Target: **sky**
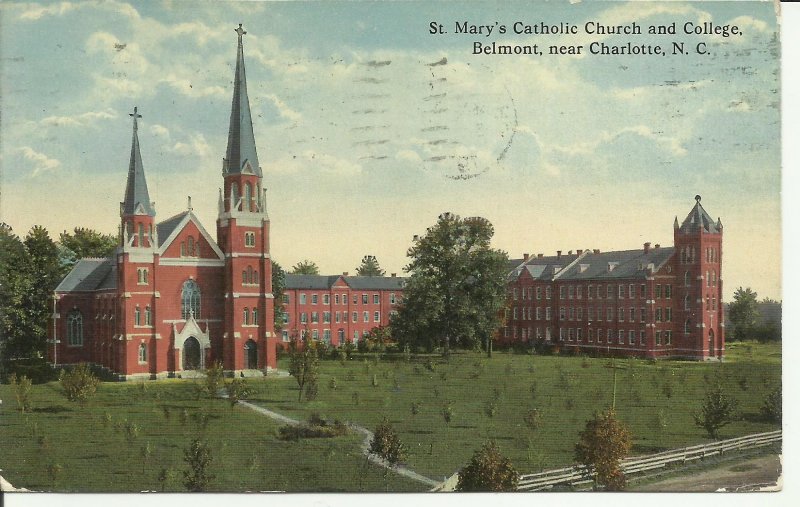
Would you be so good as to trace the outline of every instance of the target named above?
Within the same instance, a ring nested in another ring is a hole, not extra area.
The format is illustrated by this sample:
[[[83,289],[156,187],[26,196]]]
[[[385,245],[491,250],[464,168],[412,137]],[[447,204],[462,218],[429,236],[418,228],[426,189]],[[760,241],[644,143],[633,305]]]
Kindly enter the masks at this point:
[[[158,221],[182,212],[190,195],[194,211],[213,235],[230,112],[238,24],[243,23],[249,98],[270,216],[272,257],[286,268],[306,258],[316,262],[323,273],[354,272],[364,254],[376,255],[387,272],[402,274],[412,237],[425,231],[443,211],[487,217],[495,227],[494,245],[512,256],[593,248],[605,251],[640,248],[644,242],[672,246],[673,219],[684,220],[698,193],[707,212],[724,223],[722,276],[727,300],[738,286],[752,287],[762,297],[781,299],[781,146],[780,50],[774,6],[768,2],[302,2],[113,1],[0,3],[0,192],[0,219],[22,236],[34,225],[43,225],[54,235],[78,225],[116,234],[130,155],[131,111],[138,106],[141,153]],[[510,33],[516,21],[528,24],[566,22],[582,29],[587,20],[605,25],[677,25],[675,36],[529,35]],[[690,54],[658,56],[607,56],[586,54],[589,42],[671,45],[672,40],[684,42]],[[473,55],[473,42],[524,45],[584,45],[583,55]],[[682,35],[684,22],[739,25],[742,36]],[[508,34],[455,34],[455,22],[508,26]],[[448,34],[429,34],[430,22],[442,23]],[[708,55],[693,52],[698,42],[706,42]]]

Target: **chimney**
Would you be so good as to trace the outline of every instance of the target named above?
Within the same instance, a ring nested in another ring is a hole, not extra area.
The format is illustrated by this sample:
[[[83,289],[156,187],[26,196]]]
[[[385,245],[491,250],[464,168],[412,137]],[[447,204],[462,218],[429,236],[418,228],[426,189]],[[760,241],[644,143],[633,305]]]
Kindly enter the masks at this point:
[[[647,254],[649,253],[650,249],[651,242],[645,242],[643,246],[644,246],[644,253]]]
[[[654,249],[656,250],[660,248],[660,243],[659,245],[658,243],[654,245]]]
[[[594,254],[598,254],[600,253],[600,249],[594,249],[593,252]]]
[[[557,258],[559,258],[560,259],[562,252],[563,251],[559,250],[557,252]]]
[[[391,277],[394,278],[396,277],[396,273],[391,273]]]
[[[349,276],[349,272],[345,272],[347,271],[343,272],[343,276]]]
[[[543,258],[543,253],[538,253],[537,256],[537,258]]]
[[[583,249],[579,249],[577,250],[577,254],[578,256],[582,255],[583,251]]]
[[[568,253],[568,255],[572,255],[572,250],[569,250]]]
[[[523,261],[527,261],[529,258],[529,253],[524,253],[523,256]]]

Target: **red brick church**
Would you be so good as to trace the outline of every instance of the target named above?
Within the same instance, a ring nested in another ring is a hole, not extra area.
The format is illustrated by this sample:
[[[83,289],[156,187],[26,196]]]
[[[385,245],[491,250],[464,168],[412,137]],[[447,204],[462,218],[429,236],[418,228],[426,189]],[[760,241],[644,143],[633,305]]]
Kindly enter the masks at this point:
[[[211,236],[188,205],[188,209],[156,224],[155,204],[150,200],[136,127],[140,116],[134,107],[131,155],[124,198],[120,205],[119,245],[110,259],[81,259],[55,290],[55,320],[49,336],[57,343],[49,352],[56,363],[91,362],[122,378],[156,378],[180,375],[182,371],[201,369],[219,360],[227,372],[239,375],[257,374],[276,365],[269,234],[270,224],[248,100],[242,40],[242,25],[237,30],[238,46],[227,149],[222,168],[223,185],[219,197],[216,239]]]

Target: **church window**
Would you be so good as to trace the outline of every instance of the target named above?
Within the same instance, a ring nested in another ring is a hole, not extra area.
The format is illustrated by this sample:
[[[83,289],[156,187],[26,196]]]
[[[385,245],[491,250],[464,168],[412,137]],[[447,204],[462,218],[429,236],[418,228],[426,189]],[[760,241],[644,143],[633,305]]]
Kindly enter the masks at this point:
[[[183,284],[182,293],[182,319],[187,319],[191,316],[199,319],[201,307],[201,295],[199,287],[195,281],[190,279]]]
[[[137,271],[137,280],[139,285],[144,285],[148,284],[148,269],[146,268],[138,268]]]
[[[244,308],[243,311],[243,325],[248,325],[249,323],[249,310],[248,308]]]
[[[146,344],[142,343],[139,347],[138,354],[138,360],[140,364],[146,364],[147,362],[147,348]]]
[[[245,285],[249,283],[249,282],[246,269],[245,271],[244,269],[242,272],[242,284]]]
[[[712,286],[716,286],[716,271],[712,271],[711,273],[712,279],[711,277],[712,285]]]
[[[689,273],[687,270],[684,275],[684,286],[687,287],[690,285],[689,282]]]
[[[252,188],[250,183],[246,182],[244,186],[244,197],[243,201],[244,205],[244,211],[251,211]]]
[[[690,301],[690,297],[687,293],[684,298],[684,310],[688,310],[689,309]]]
[[[706,283],[707,287],[710,287],[711,283],[711,280],[709,275],[709,271],[706,271]]]
[[[188,242],[188,255],[190,256],[194,256],[195,249],[194,246],[194,240],[193,236],[189,236],[187,240]]]
[[[186,251],[186,244],[185,242],[181,242],[180,245],[180,255],[181,257],[185,257],[187,252]]]
[[[687,318],[684,324],[684,333],[688,334],[689,332],[690,334],[691,326],[691,319],[689,318]]]
[[[145,325],[148,326],[152,325],[152,315],[150,306],[146,306],[145,309]]]
[[[249,232],[245,232],[245,246],[248,247],[255,247],[255,233],[251,231]]]
[[[233,211],[233,209],[238,210],[239,208],[239,192],[238,185],[235,181],[231,185],[231,190],[232,200],[230,206]]]
[[[139,307],[140,306],[136,306],[134,312],[134,325],[136,326],[140,326],[141,324],[141,311]]]
[[[145,246],[144,241],[144,224],[140,223],[138,225],[138,241],[137,246],[139,247],[143,247]]]
[[[258,312],[257,308],[253,308],[252,311],[252,325],[257,326],[258,324]]]
[[[81,312],[77,309],[72,311],[68,314],[67,321],[67,330],[68,344],[71,346],[83,346],[83,321]]]

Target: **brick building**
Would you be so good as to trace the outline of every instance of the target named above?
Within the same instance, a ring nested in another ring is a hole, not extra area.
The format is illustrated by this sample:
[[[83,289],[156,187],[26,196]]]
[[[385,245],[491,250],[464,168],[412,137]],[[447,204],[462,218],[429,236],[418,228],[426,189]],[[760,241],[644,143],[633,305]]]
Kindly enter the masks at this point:
[[[553,256],[528,256],[511,262],[508,286],[510,303],[505,327],[499,332],[498,343],[539,342],[560,349],[643,357],[683,357],[702,360],[722,357],[724,353],[724,331],[721,272],[723,227],[720,220],[712,220],[700,203],[700,196],[696,196],[696,204],[683,222],[674,221],[674,247],[646,244],[641,249],[620,251],[579,250]]]
[[[91,362],[122,378],[178,376],[182,371],[200,369],[218,360],[229,373],[254,374],[276,365],[269,234],[270,230],[262,172],[259,165],[248,100],[242,40],[243,31],[240,24],[227,148],[223,162],[216,235],[213,239],[192,211],[190,198],[188,209],[157,224],[155,206],[150,200],[138,138],[138,112],[134,108],[132,145],[124,199],[120,204],[119,245],[110,259],[81,259],[55,290],[53,323],[49,337],[56,343],[49,352],[54,363]]]
[[[284,311],[284,324],[281,334],[281,341],[286,344],[292,336],[298,336],[306,329],[312,339],[321,340],[331,345],[338,346],[347,341],[356,343],[374,328],[388,325],[392,314],[402,298],[403,278],[393,275],[389,277],[371,276],[349,276],[345,273],[341,275],[324,276],[318,275],[286,275],[286,286],[283,297]]]

